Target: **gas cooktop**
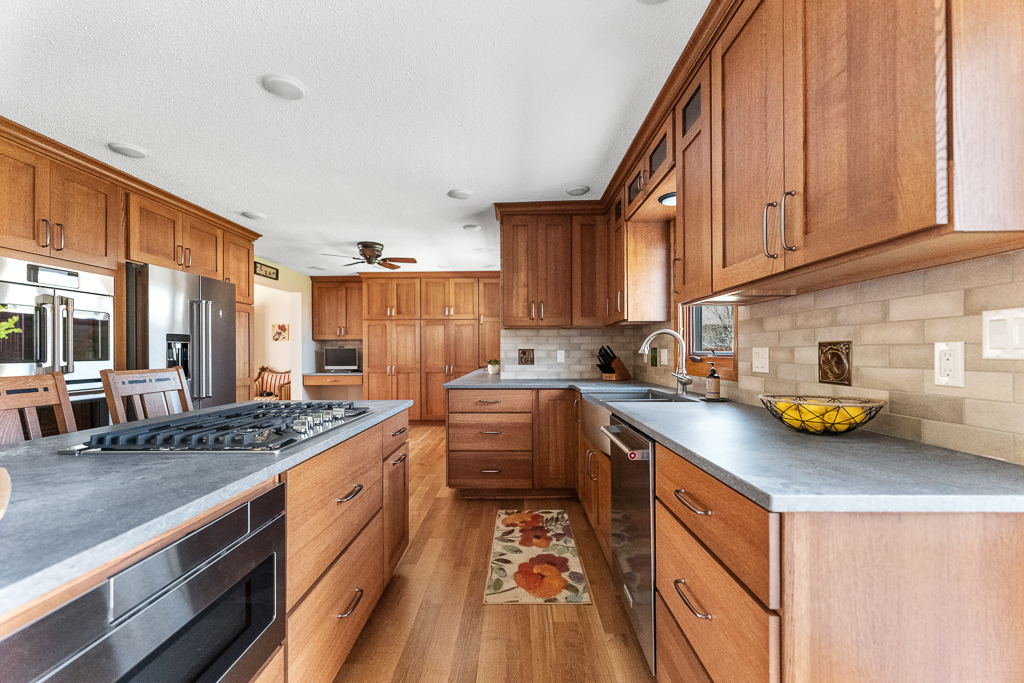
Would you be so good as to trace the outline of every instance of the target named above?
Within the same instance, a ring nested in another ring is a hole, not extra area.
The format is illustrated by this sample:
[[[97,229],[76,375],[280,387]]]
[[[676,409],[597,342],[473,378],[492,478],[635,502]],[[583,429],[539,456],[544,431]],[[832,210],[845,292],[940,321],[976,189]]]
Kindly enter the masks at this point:
[[[366,416],[372,412],[371,408],[341,401],[297,401],[293,402],[270,402],[229,407],[198,415],[185,413],[172,420],[154,424],[140,422],[128,427],[94,435],[85,443],[59,453],[74,455],[101,452],[140,453],[167,451],[250,451],[278,453],[283,449]]]

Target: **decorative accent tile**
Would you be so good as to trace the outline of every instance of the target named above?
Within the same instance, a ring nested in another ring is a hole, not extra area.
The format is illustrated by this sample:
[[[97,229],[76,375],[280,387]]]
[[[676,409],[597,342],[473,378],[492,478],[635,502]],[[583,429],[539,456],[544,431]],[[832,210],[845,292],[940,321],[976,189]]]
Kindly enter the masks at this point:
[[[852,384],[852,342],[848,341],[819,342],[818,365],[818,381],[822,383],[848,386]]]
[[[518,349],[518,365],[534,365],[534,349]]]

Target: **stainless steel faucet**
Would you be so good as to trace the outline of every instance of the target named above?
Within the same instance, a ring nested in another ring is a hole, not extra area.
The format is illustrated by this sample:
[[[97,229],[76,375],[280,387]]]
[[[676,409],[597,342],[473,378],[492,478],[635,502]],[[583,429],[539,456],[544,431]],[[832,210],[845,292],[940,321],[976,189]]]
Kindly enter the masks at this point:
[[[686,343],[683,337],[678,333],[671,329],[661,329],[652,333],[642,344],[639,353],[646,354],[650,353],[650,345],[652,340],[658,335],[665,334],[674,337],[678,344],[678,354],[676,371],[671,375],[677,379],[677,384],[676,393],[683,396],[687,396],[687,387],[694,382],[693,378],[686,374],[684,360],[686,356]]]

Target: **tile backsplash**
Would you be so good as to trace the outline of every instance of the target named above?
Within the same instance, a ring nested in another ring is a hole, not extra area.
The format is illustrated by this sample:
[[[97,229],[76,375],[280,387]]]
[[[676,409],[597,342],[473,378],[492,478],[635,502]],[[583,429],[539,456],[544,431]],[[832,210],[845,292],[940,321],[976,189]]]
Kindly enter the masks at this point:
[[[535,330],[520,330],[502,329],[501,334],[501,376],[510,379],[558,379],[565,378],[600,379],[601,374],[597,367],[599,348],[603,345],[609,346],[623,361],[629,371],[634,372],[635,349],[639,347],[639,342],[634,342],[638,333],[632,328],[599,328],[593,329]],[[533,365],[519,365],[519,349],[533,349]],[[557,350],[565,350],[565,363],[557,363]]]

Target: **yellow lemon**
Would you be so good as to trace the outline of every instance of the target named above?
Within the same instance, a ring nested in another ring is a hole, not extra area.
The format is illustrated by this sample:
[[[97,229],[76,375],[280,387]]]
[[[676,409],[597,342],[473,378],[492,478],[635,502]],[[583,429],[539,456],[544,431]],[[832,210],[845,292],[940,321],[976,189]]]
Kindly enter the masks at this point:
[[[801,428],[802,422],[799,417],[788,414],[784,414],[782,418],[785,423],[790,426],[798,429]]]
[[[807,431],[813,433],[818,433],[823,432],[826,426],[823,420],[805,420],[803,423],[803,428]]]
[[[789,402],[777,402],[775,405],[776,409],[781,413],[784,413],[792,408],[794,404]]]
[[[810,404],[812,405],[800,405],[800,411],[801,417],[805,420],[816,419],[820,419],[824,414],[830,410],[829,406],[816,405]]]
[[[866,419],[866,415],[865,411],[861,408],[855,407],[846,408],[846,410],[852,420],[853,420],[857,423],[861,423]]]
[[[853,425],[852,423],[847,421],[848,422],[838,422],[830,425],[829,430],[836,432],[843,432],[852,427]]]

